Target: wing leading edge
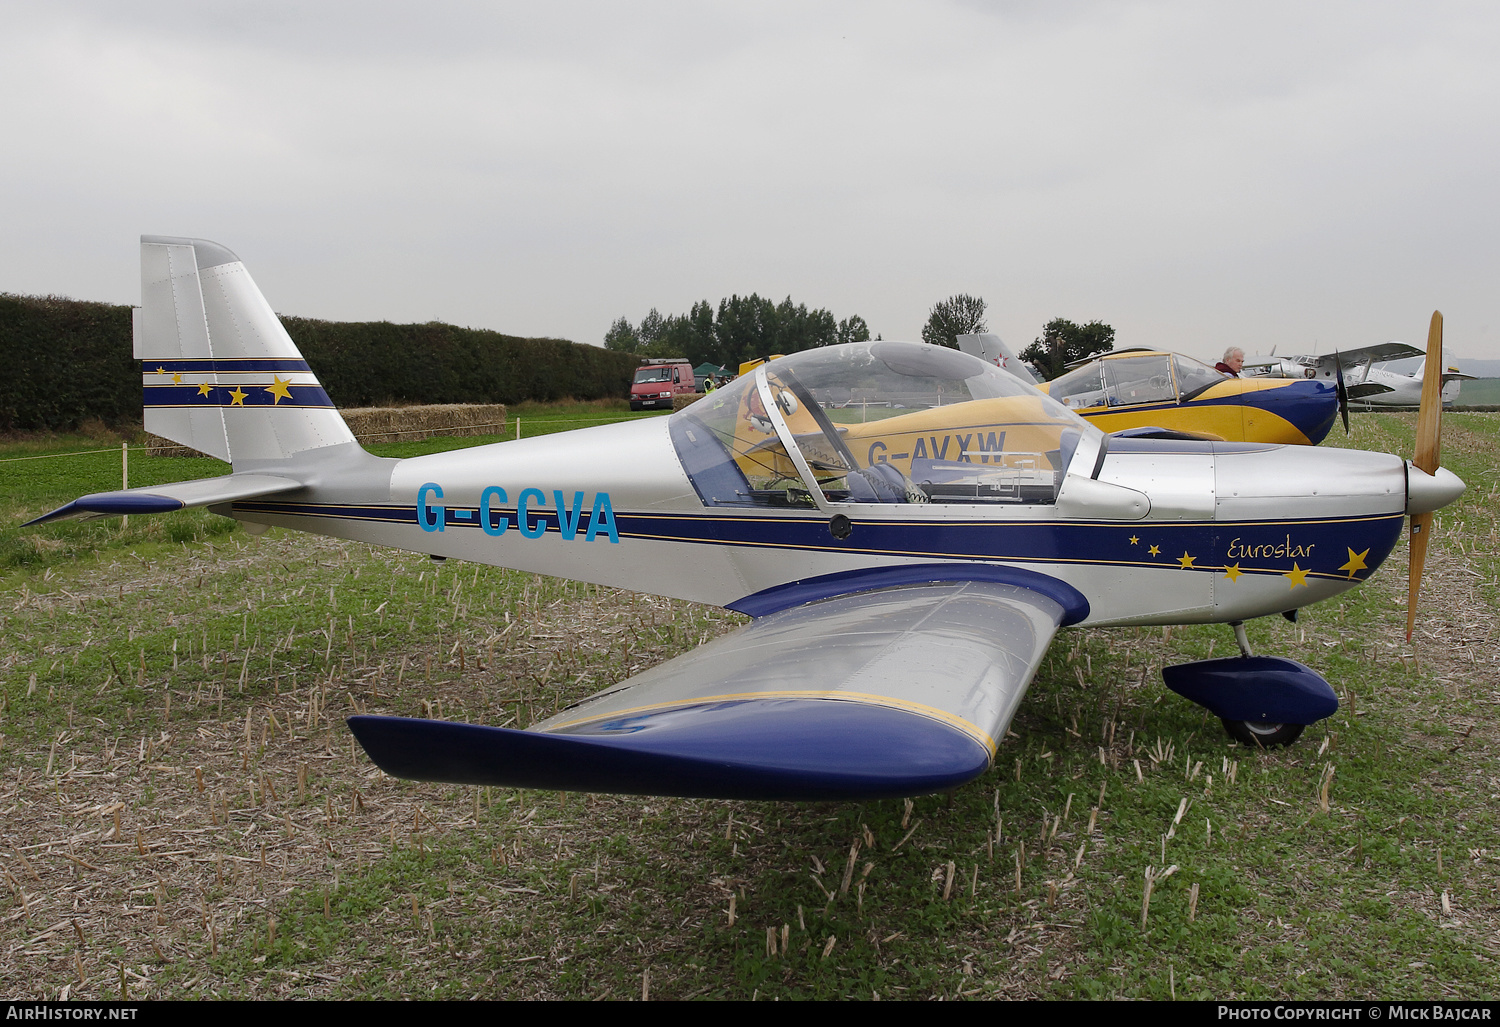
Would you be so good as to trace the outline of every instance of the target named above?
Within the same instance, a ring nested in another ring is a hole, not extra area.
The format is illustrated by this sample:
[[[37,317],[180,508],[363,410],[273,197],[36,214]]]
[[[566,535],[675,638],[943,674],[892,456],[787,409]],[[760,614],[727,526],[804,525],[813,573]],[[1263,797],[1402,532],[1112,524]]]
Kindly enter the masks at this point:
[[[1017,586],[979,581],[906,586],[837,597],[776,613],[561,711],[527,731],[436,721],[364,716],[350,718],[350,727],[377,765],[396,777],[457,783],[692,797],[812,800],[872,798],[922,794],[958,786],[986,771],[1065,611],[1055,600]]]

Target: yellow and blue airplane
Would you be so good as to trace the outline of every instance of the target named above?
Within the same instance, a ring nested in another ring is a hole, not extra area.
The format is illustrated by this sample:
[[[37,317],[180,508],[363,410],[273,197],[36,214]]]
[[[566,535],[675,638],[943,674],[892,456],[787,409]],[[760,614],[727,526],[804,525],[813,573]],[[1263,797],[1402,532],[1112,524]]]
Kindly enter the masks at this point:
[[[1096,357],[1037,387],[1107,433],[1143,434],[1155,429],[1216,441],[1316,445],[1327,436],[1340,410],[1338,382],[1303,378],[1234,378],[1183,354],[1139,348],[1113,352]],[[1029,379],[1020,363],[993,334],[960,338],[960,348]]]

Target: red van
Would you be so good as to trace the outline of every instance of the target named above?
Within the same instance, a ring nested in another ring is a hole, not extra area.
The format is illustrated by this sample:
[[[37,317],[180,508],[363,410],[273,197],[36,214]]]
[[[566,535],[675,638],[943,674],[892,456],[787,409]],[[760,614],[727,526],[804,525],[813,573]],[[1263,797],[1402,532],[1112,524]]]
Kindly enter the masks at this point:
[[[679,394],[694,395],[696,390],[693,368],[688,360],[682,358],[664,359],[646,359],[636,372],[631,390],[630,403],[632,411],[659,407],[672,408],[674,396]]]

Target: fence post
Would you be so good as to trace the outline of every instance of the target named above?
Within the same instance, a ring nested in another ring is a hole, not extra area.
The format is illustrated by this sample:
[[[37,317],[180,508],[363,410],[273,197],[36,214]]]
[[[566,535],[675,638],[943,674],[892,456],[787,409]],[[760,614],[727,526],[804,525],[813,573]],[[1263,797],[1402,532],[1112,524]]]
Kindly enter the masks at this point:
[[[122,489],[128,490],[129,486],[128,481],[128,441],[122,441],[121,451],[122,459]],[[122,517],[121,525],[122,529],[128,526],[128,514]]]
[[[516,439],[518,442],[521,438],[521,420],[518,416],[516,419]]]

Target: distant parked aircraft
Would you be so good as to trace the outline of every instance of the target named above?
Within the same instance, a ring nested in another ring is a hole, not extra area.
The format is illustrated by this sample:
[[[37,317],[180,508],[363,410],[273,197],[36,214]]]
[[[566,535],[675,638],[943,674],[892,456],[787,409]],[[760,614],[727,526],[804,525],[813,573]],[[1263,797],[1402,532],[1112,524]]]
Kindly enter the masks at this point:
[[[1350,402],[1368,406],[1417,407],[1420,401],[1425,361],[1410,376],[1391,371],[1374,365],[1395,360],[1424,356],[1423,351],[1403,342],[1394,341],[1325,355],[1300,355],[1257,357],[1246,360],[1245,375],[1261,377],[1321,379],[1334,380],[1341,366]],[[1450,365],[1442,375],[1442,401],[1449,406],[1458,398],[1461,380],[1473,380],[1476,376],[1462,373]]]
[[[1188,356],[1138,348],[1104,354],[1074,362],[1067,373],[1048,383],[1037,383],[1015,353],[994,334],[959,335],[958,348],[1006,370],[1041,389],[1108,433],[1184,433],[1203,439],[1288,444],[1318,444],[1328,433],[1340,408],[1333,382],[1256,380],[1229,377]]]

